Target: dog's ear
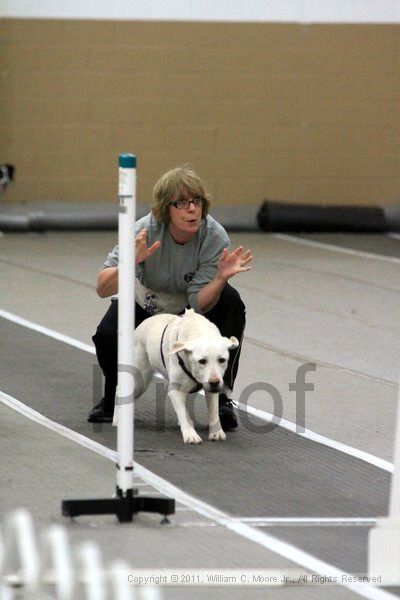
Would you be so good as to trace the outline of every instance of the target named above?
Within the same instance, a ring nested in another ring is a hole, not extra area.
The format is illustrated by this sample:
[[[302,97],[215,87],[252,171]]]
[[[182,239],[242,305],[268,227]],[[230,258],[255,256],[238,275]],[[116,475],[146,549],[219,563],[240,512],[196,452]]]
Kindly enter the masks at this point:
[[[236,348],[239,346],[239,342],[236,337],[232,336],[229,338],[224,337],[224,340],[227,345],[228,349],[231,349]]]
[[[170,352],[170,354],[174,354],[183,350],[190,352],[193,350],[193,346],[194,345],[189,342],[182,342],[176,341],[173,346]]]

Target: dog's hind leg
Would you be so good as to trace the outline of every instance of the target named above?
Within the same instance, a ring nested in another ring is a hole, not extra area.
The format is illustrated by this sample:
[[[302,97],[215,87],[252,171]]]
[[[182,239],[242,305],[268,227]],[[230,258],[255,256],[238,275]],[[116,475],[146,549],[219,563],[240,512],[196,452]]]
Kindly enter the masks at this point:
[[[222,429],[219,417],[218,406],[218,394],[207,392],[205,394],[207,404],[208,416],[209,432],[208,439],[214,441],[222,441],[226,440],[226,434]]]

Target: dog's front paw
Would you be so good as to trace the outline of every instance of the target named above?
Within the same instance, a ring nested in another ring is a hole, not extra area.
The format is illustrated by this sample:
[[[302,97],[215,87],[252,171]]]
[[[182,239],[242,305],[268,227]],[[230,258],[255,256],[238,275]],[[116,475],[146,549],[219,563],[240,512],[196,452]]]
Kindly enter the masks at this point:
[[[183,440],[185,444],[198,444],[202,443],[202,439],[201,438],[196,432],[194,429],[187,429],[184,431],[182,431]]]
[[[226,440],[226,436],[225,432],[221,429],[215,432],[210,432],[208,438],[209,440],[214,441],[224,441]]]

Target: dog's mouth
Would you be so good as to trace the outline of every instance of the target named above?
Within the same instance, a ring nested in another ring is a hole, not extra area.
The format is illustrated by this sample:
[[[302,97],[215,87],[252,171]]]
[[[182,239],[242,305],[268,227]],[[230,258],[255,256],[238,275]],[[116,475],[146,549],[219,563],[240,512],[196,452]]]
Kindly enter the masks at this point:
[[[219,383],[212,384],[208,383],[204,386],[206,390],[212,393],[217,393],[222,391],[223,387],[223,385]]]

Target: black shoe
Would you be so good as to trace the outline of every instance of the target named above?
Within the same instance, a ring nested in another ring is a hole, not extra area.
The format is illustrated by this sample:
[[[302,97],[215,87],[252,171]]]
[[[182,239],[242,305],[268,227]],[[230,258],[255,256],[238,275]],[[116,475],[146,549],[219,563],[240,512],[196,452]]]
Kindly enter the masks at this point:
[[[113,419],[113,415],[114,409],[107,404],[107,406],[104,397],[89,413],[87,421],[93,423],[111,423]]]
[[[233,409],[233,401],[224,394],[219,394],[219,416],[221,424],[222,429],[225,431],[236,429],[238,427],[238,423],[236,415]]]

